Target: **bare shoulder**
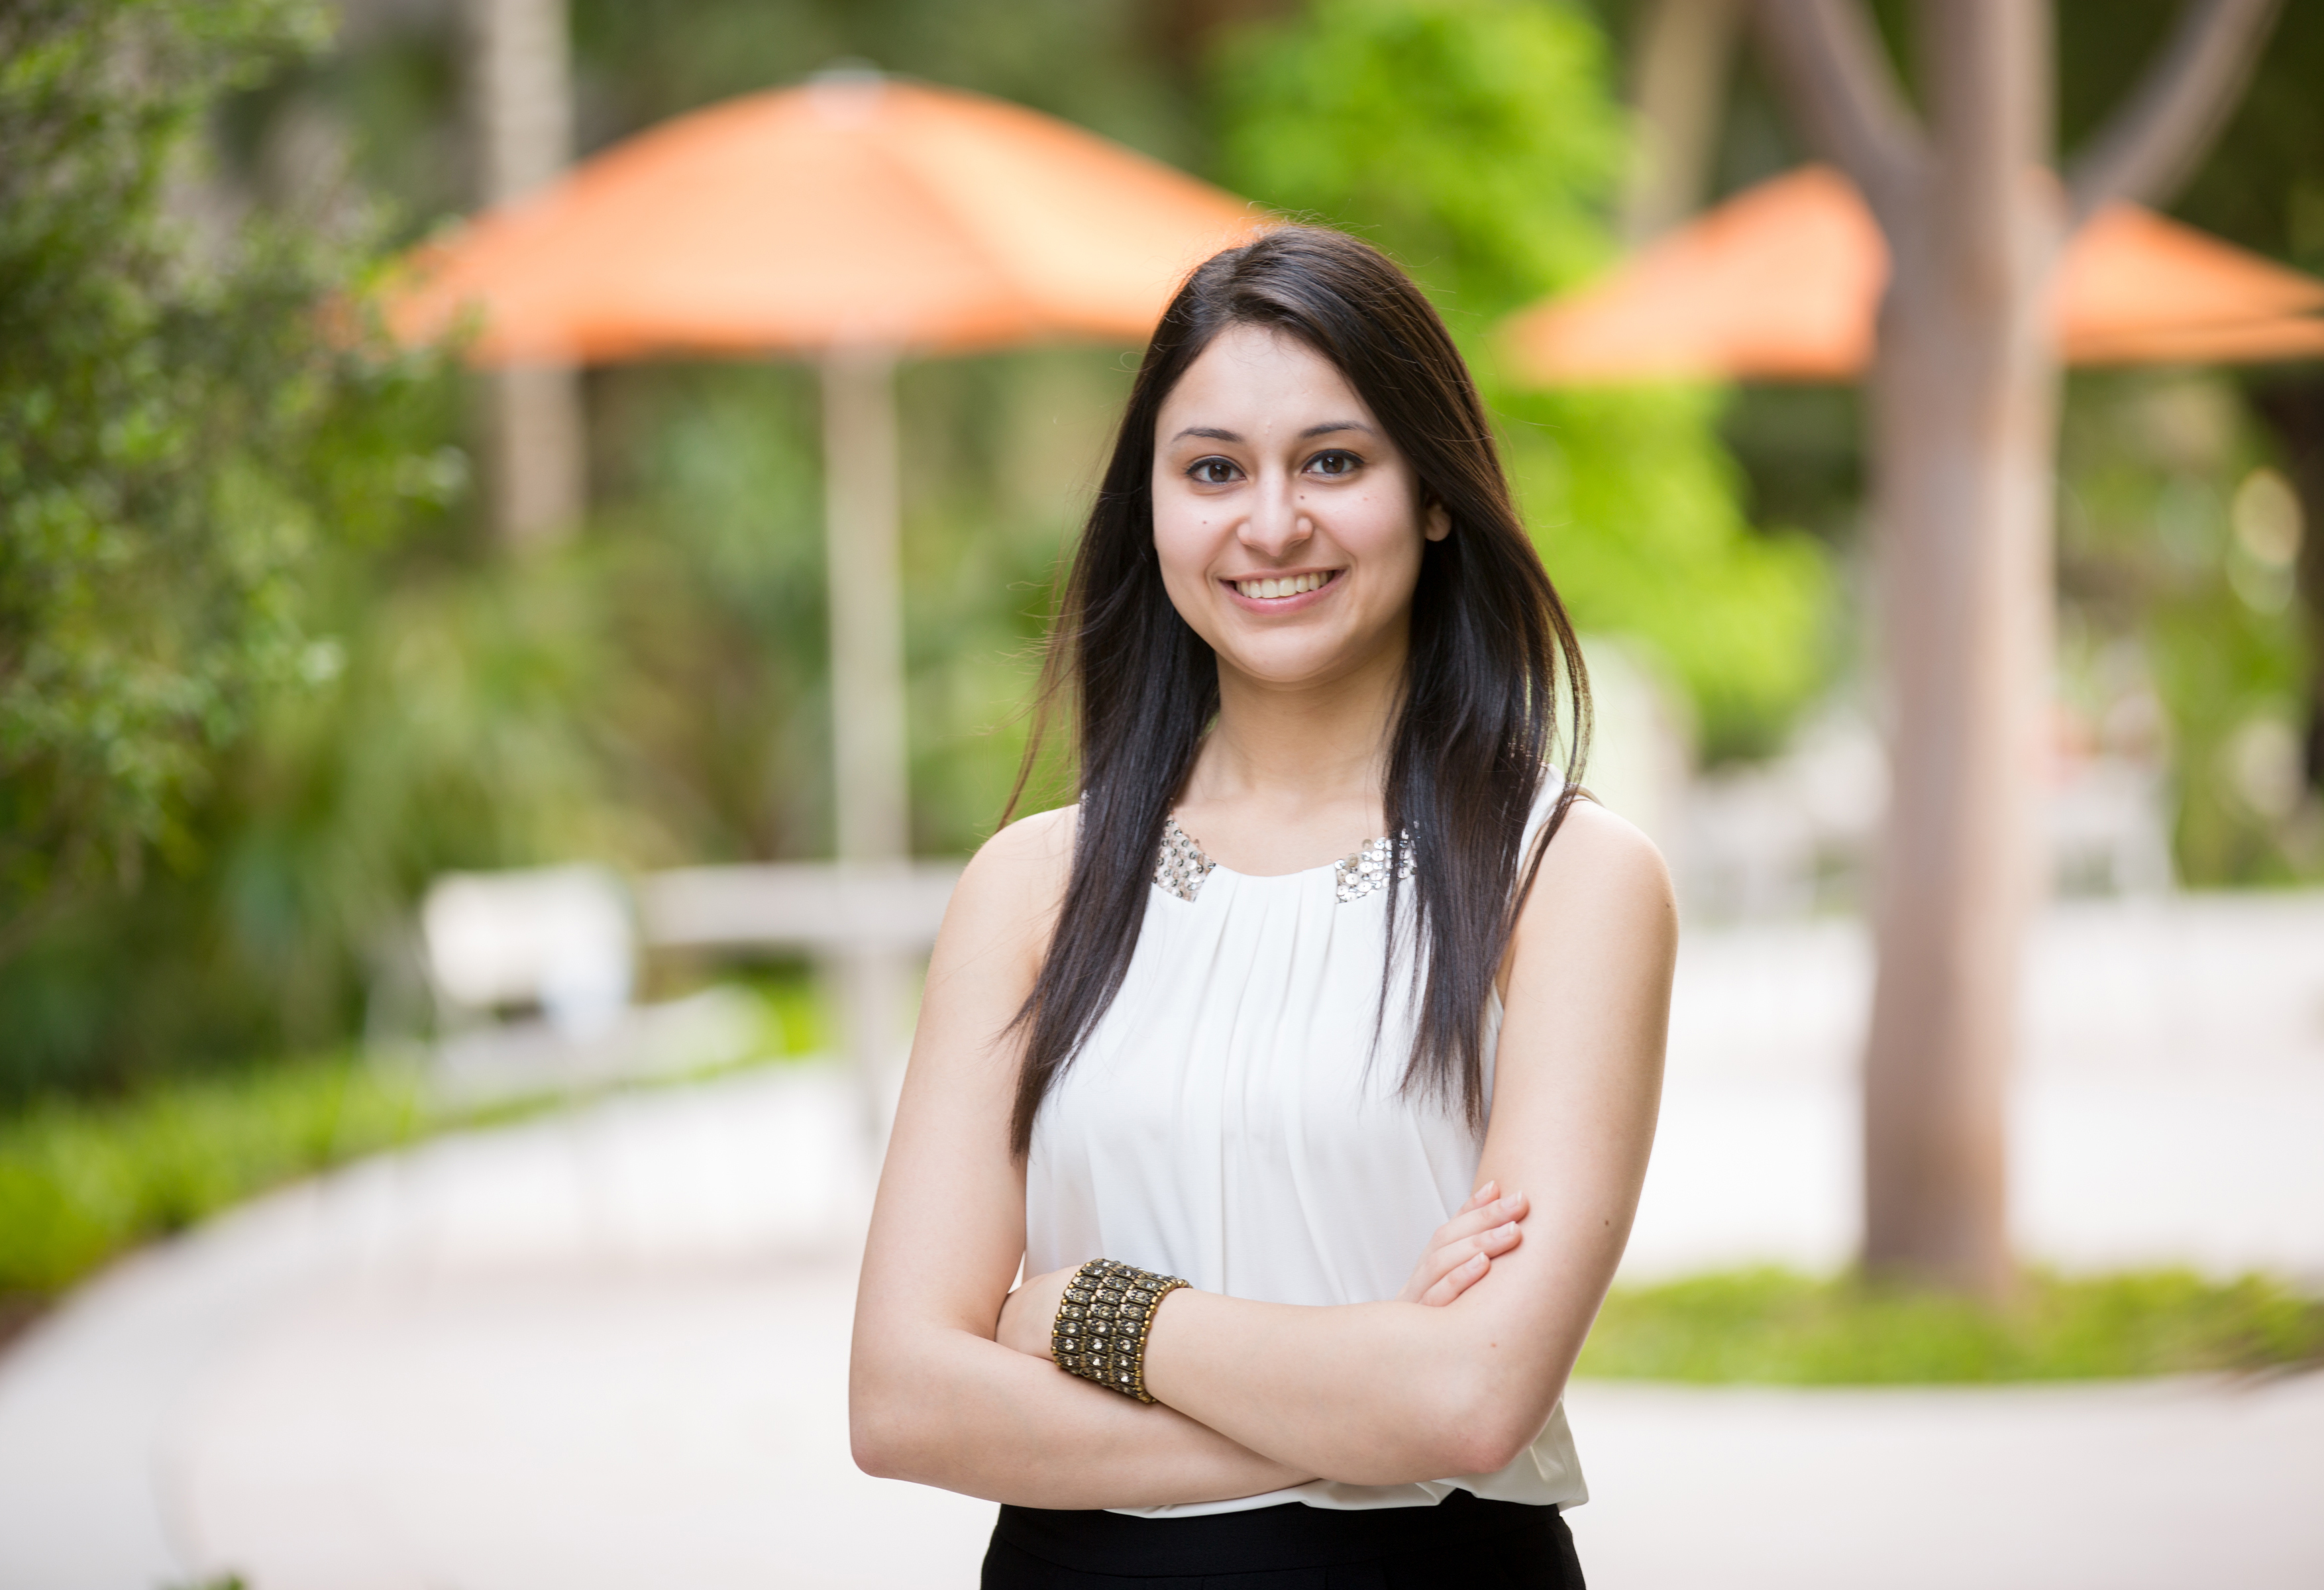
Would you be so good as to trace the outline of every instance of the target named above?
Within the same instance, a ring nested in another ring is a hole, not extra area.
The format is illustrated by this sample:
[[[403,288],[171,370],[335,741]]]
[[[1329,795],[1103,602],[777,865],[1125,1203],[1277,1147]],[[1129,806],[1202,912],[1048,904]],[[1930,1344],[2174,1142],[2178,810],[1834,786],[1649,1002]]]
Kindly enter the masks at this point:
[[[984,843],[968,864],[955,890],[946,922],[972,923],[980,938],[1013,929],[1046,936],[1046,925],[1054,915],[1070,875],[1079,809],[1068,806],[1027,817],[1006,826]]]
[[[1598,801],[1586,798],[1574,800],[1544,858],[1544,874],[1554,868],[1567,877],[1602,877],[1608,883],[1653,886],[1668,892],[1669,871],[1658,847],[1640,828]]]
[[[984,1035],[1005,1027],[1030,988],[1047,951],[1071,867],[1076,811],[1068,809],[1038,814],[1010,825],[987,841],[972,858],[953,892],[930,958],[924,995],[923,1025],[930,1031],[971,1032],[980,1035],[970,1049],[982,1053]],[[918,1042],[915,1056],[945,1053],[942,1046]],[[913,1066],[926,1071],[922,1058],[916,1058]]]
[[[1079,807],[1069,805],[1027,816],[1007,825],[992,836],[977,852],[977,863],[1008,865],[1036,862],[1069,866],[1078,824]]]
[[[1078,807],[1065,806],[1019,818],[999,830],[979,848],[963,876],[964,888],[974,883],[982,892],[1014,894],[1024,892],[1053,892],[1063,885],[1070,873],[1079,813]]]
[[[1658,848],[1641,829],[1594,800],[1576,800],[1544,855],[1542,864],[1518,918],[1520,939],[1580,930],[1645,935],[1648,941],[1674,947],[1678,916],[1668,868]]]
[[[1646,1136],[1651,1137],[1651,1093],[1659,1077],[1677,953],[1678,918],[1668,871],[1657,848],[1639,828],[1595,801],[1576,801],[1549,846],[1517,922],[1503,973],[1502,994],[1511,1037],[1498,1075],[1508,1084],[1531,1072],[1523,1057],[1550,1052],[1522,1035],[1555,1032],[1565,1060],[1595,1057],[1561,1072],[1570,1080],[1590,1076],[1619,1081],[1619,1096],[1643,1104]]]

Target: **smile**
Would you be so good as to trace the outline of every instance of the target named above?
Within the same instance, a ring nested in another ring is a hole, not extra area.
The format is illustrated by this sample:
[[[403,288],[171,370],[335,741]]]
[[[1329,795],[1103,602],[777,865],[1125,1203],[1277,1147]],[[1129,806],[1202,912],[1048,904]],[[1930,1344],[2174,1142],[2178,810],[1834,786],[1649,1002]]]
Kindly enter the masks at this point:
[[[1230,582],[1240,596],[1255,600],[1277,600],[1297,596],[1320,588],[1337,576],[1340,570],[1327,570],[1282,577],[1240,579]]]

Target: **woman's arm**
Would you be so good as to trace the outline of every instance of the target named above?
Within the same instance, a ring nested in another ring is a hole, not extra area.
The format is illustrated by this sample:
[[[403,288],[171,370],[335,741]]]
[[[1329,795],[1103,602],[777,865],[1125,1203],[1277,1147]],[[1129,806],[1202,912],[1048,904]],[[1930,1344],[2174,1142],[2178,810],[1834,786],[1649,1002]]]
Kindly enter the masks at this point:
[[[1637,831],[1596,807],[1578,806],[1551,851],[1513,942],[1484,1174],[1518,1199],[1510,1210],[1452,1222],[1406,1297],[1469,1289],[1444,1308],[1404,1301],[1323,1308],[1259,1304],[1186,1290],[1165,1300],[1148,1347],[1147,1383],[1169,1408],[1147,1407],[1059,1373],[1042,1355],[1065,1271],[1006,1290],[1023,1251],[1023,1180],[1005,1145],[1018,1049],[997,1040],[1038,970],[1071,852],[1071,812],[1017,825],[986,847],[964,878],[940,938],[874,1219],[859,1303],[850,1398],[856,1460],[867,1470],[1002,1501],[1054,1508],[1148,1505],[1250,1494],[1316,1476],[1379,1484],[1499,1469],[1537,1434],[1558,1396],[1618,1259],[1642,1181],[1657,1100],[1676,920],[1660,858]],[[1004,1299],[1019,1351],[994,1341]],[[1524,1219],[1524,1246],[1501,1226],[1471,1227],[1502,1217]],[[1458,1273],[1464,1246],[1490,1262]]]
[[[1070,809],[1014,824],[980,851],[957,886],[931,960],[916,1039],[877,1196],[859,1291],[851,1364],[851,1433],[855,1460],[866,1472],[1045,1509],[1134,1506],[1254,1494],[1314,1477],[1252,1452],[1180,1412],[1136,1403],[995,1342],[996,1323],[1024,1252],[1024,1177],[1007,1143],[1020,1044],[1001,1037],[1032,985],[1069,869],[1074,814]]]
[[[1625,822],[1594,805],[1577,805],[1549,852],[1515,933],[1482,1174],[1529,1199],[1523,1240],[1450,1306],[1426,1308],[1404,1301],[1332,1308],[1268,1305],[1183,1290],[1161,1305],[1148,1339],[1145,1382],[1160,1401],[1293,1470],[1357,1484],[1390,1484],[1499,1470],[1536,1437],[1557,1400],[1620,1257],[1644,1178],[1657,1107],[1676,927],[1667,875],[1654,847]],[[1032,1326],[1044,1342],[1063,1273],[1029,1281],[1005,1320],[1002,1339],[1033,1349]]]

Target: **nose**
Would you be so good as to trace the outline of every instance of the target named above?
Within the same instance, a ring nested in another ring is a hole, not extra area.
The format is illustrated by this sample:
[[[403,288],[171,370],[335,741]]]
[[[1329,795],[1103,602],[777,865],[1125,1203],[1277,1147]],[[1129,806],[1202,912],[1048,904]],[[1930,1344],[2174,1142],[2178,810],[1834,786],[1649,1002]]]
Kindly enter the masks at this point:
[[[1239,539],[1248,549],[1273,561],[1282,561],[1315,533],[1314,522],[1299,502],[1296,480],[1286,472],[1270,471],[1262,476],[1253,498],[1250,510],[1239,530]]]

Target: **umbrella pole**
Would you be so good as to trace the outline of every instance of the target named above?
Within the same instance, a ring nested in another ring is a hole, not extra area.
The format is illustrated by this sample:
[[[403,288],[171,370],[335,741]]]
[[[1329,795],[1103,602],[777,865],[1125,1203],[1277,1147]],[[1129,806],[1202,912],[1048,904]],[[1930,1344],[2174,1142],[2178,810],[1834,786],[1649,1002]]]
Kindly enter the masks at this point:
[[[838,349],[821,361],[825,446],[826,547],[836,849],[843,872],[901,870],[909,855],[903,642],[899,564],[899,457],[891,354],[871,349]],[[831,971],[844,1042],[882,1122],[892,1103],[899,1058],[899,1020],[908,994],[912,967],[902,951],[868,938],[836,955]]]

